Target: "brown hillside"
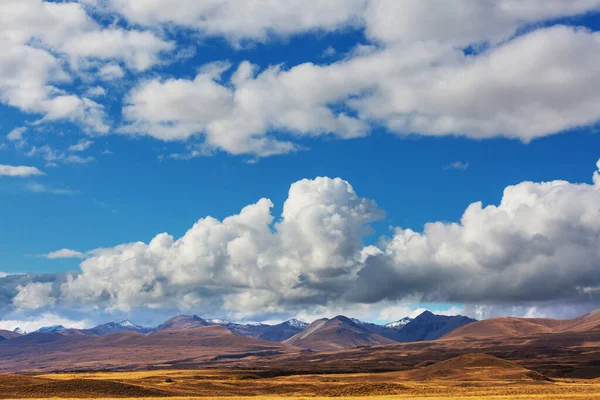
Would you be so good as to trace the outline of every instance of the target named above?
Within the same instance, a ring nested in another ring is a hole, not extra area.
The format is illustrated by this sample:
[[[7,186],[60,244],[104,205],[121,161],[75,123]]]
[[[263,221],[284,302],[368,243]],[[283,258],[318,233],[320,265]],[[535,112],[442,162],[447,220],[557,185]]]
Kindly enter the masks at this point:
[[[300,347],[318,351],[330,351],[350,348],[358,346],[371,346],[397,343],[392,340],[371,332],[362,326],[343,316],[338,316],[330,320],[324,319],[318,320],[314,322],[302,331],[284,342],[285,343]]]
[[[553,333],[553,324],[545,320],[517,318],[508,317],[506,318],[496,318],[480,321],[463,326],[442,337],[440,340],[457,340],[482,339],[504,337],[526,336],[544,333]]]
[[[146,335],[130,332],[118,333],[102,336],[87,336],[83,335],[67,336],[47,333],[33,334],[0,342],[0,371],[7,372],[96,369],[119,368],[128,369],[147,368],[158,365],[166,366],[174,362],[181,364],[207,362],[216,362],[220,360],[239,359],[300,351],[289,345],[235,335],[226,328],[219,326],[208,326],[178,331],[168,330]]]
[[[17,388],[0,386],[0,397],[5,398],[9,397],[14,398],[90,398],[99,397],[122,398],[145,397],[162,397],[173,396],[173,394],[162,390],[117,382],[98,380],[74,379],[70,380],[49,381],[40,384],[26,385]]]
[[[533,380],[538,381],[550,381],[546,377],[534,371],[529,370],[509,361],[504,360],[487,354],[466,354],[425,367],[414,370],[408,372],[409,377],[414,380],[422,381],[429,380],[473,381],[504,380],[519,381],[524,380],[529,381]]]
[[[600,329],[600,309],[577,318],[569,320],[562,320],[543,318],[519,318],[509,317],[488,319],[465,325],[457,329],[442,337],[440,340],[466,340],[498,338],[521,337],[543,334],[555,333],[584,332]]]
[[[0,328],[0,341],[2,340],[6,340],[14,338],[21,336],[21,334],[6,330],[1,330]]]

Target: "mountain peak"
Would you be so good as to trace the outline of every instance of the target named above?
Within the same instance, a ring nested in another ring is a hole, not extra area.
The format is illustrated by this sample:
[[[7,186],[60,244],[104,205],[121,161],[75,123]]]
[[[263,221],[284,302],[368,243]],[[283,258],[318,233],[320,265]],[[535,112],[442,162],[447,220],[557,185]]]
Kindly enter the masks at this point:
[[[18,327],[17,327],[12,331],[15,333],[23,335],[27,333],[26,332],[20,328]]]
[[[343,315],[338,315],[331,319],[331,321],[336,320],[341,322],[350,324],[355,325],[360,325],[361,323],[360,321],[356,319],[352,319],[347,317]]]
[[[206,326],[211,325],[211,323],[195,315],[180,315],[170,319],[166,321],[155,329],[156,331],[167,330],[173,330],[194,328]]]
[[[296,327],[303,328],[308,326],[309,324],[307,323],[294,318],[293,318],[284,322],[284,324],[294,327]]]
[[[60,325],[51,325],[53,326],[48,326],[42,327],[35,331],[35,332],[42,333],[46,333],[59,332],[67,329],[64,326]]]
[[[425,310],[414,319],[423,319],[427,318],[428,319],[436,316],[437,315],[428,310]]]

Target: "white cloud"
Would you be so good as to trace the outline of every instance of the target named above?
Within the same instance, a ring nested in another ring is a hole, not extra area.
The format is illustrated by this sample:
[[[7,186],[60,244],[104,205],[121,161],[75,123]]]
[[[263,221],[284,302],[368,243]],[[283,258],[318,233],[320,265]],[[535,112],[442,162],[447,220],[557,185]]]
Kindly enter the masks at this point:
[[[323,52],[321,56],[324,58],[330,57],[334,56],[337,52],[336,49],[331,46],[328,46]]]
[[[121,132],[146,134],[162,140],[187,140],[195,136],[204,135],[205,144],[235,154],[250,154],[265,156],[298,150],[294,143],[279,140],[275,135],[282,131],[301,136],[332,134],[342,138],[352,138],[367,135],[373,127],[381,124],[399,135],[417,134],[435,136],[460,135],[472,138],[508,137],[528,141],[580,126],[592,124],[600,119],[600,33],[562,26],[536,30],[474,56],[469,56],[457,49],[434,43],[394,47],[359,55],[325,66],[306,63],[287,70],[278,65],[257,73],[257,67],[245,62],[239,65],[228,82],[221,82],[220,74],[228,65],[202,71],[193,79],[155,79],[144,82],[130,92],[123,113],[128,123]],[[340,112],[340,103],[346,107]]]
[[[47,166],[56,166],[58,162],[66,164],[87,164],[96,160],[93,156],[84,157],[74,154],[68,154],[64,152],[53,148],[47,145],[39,147],[34,146],[25,154],[31,157],[38,156],[42,157],[47,163]],[[76,144],[69,147],[67,151],[85,151],[93,142],[86,139],[82,139]]]
[[[364,27],[369,38],[387,44],[409,44],[419,42],[434,41],[456,46],[461,46],[488,41],[495,43],[509,38],[519,27],[545,20],[582,14],[600,8],[600,0],[536,0],[525,2],[517,0],[501,0],[490,2],[462,0],[441,4],[434,0],[412,1],[380,0],[328,0],[313,2],[294,0],[283,2],[263,2],[259,0],[196,1],[188,0],[179,3],[181,7],[172,7],[170,0],[155,0],[151,2],[134,2],[126,0],[108,0],[109,8],[118,12],[133,22],[153,27],[166,26],[179,26],[199,30],[203,35],[224,37],[235,45],[250,41],[264,42],[277,38],[313,31],[334,31],[350,27],[359,28]]]
[[[122,78],[125,74],[125,71],[117,64],[113,63],[109,63],[102,66],[97,72],[99,79],[106,81],[110,81]]]
[[[157,37],[153,32],[102,27],[87,15],[82,5],[74,2],[52,2],[37,0],[5,0],[2,5],[2,13],[0,17],[0,74],[3,78],[0,84],[0,101],[26,112],[43,115],[39,122],[65,120],[80,124],[92,133],[106,133],[108,129],[104,107],[88,98],[73,94],[64,89],[72,80],[72,72],[81,73],[94,62],[122,62],[129,67],[139,71],[144,70],[159,62],[160,52],[172,50],[174,44]]]
[[[84,254],[80,252],[70,249],[65,249],[62,249],[45,254],[40,257],[51,259],[74,258],[84,258]]]
[[[472,203],[465,211],[459,223],[430,222],[421,234],[408,229],[397,228],[393,237],[385,244],[384,253],[367,259],[356,283],[356,291],[352,292],[353,301],[377,302],[381,300],[400,299],[406,296],[416,296],[427,302],[465,302],[473,304],[491,303],[504,304],[528,302],[571,301],[600,301],[599,296],[585,292],[585,287],[600,285],[598,240],[600,231],[600,186],[596,180],[594,184],[575,184],[564,181],[539,182],[524,182],[506,188],[500,204],[483,207],[481,202]]]
[[[11,331],[18,328],[26,332],[32,332],[46,326],[61,325],[67,328],[83,329],[84,328],[90,327],[90,322],[86,320],[73,320],[54,313],[44,313],[42,314],[25,318],[25,317],[17,319],[4,319],[0,320],[0,329],[9,330]]]
[[[17,127],[10,131],[6,136],[9,141],[22,141],[23,139],[23,134],[26,132],[27,128],[25,127]]]
[[[178,240],[163,232],[147,243],[137,242],[91,251],[81,265],[81,274],[70,277],[51,294],[46,287],[26,289],[31,304],[46,303],[32,293],[42,289],[61,304],[78,307],[99,307],[111,310],[129,310],[134,308],[201,310],[205,313],[220,312],[236,318],[249,318],[287,313],[305,318],[324,313],[348,313],[359,316],[377,311],[382,319],[393,319],[392,315],[407,314],[402,307],[422,303],[464,304],[464,314],[477,315],[476,305],[490,307],[486,315],[492,315],[509,304],[520,306],[511,312],[527,314],[533,306],[539,312],[551,313],[552,304],[559,302],[577,311],[600,303],[599,293],[588,288],[600,287],[600,242],[600,184],[572,184],[566,181],[524,182],[506,188],[500,205],[484,207],[479,203],[470,204],[458,223],[430,222],[421,234],[408,229],[396,228],[393,237],[383,240],[378,247],[364,245],[370,222],[382,218],[383,214],[371,200],[359,197],[348,183],[340,179],[318,178],[296,182],[291,187],[280,218],[275,221],[270,200],[264,199],[221,221],[208,217],[201,219]]]
[[[468,162],[456,161],[445,166],[444,169],[450,169],[459,170],[463,171],[469,168],[469,164]]]
[[[40,175],[44,175],[44,173],[35,167],[27,166],[20,166],[0,165],[0,176],[21,177],[35,176]]]
[[[388,44],[407,44],[421,42],[436,42],[458,47],[486,42],[497,43],[507,39],[515,33],[518,28],[546,20],[583,14],[600,8],[600,1],[594,0],[532,0],[524,2],[519,0],[478,1],[462,0],[441,3],[435,0],[405,1],[383,0],[371,0],[365,12],[366,34],[373,39]]]
[[[80,139],[77,143],[68,147],[68,151],[81,152],[87,150],[94,142],[88,139]]]
[[[107,93],[105,89],[103,87],[99,86],[93,86],[95,87],[91,87],[86,90],[85,95],[88,97],[101,97],[106,95]]]
[[[55,301],[55,298],[51,296],[52,288],[53,283],[30,283],[25,286],[17,286],[18,293],[13,299],[13,304],[20,309],[36,309],[45,308],[54,305]]]
[[[281,2],[276,1],[266,2],[253,0],[245,1],[233,0],[225,1],[211,0],[207,1],[183,0],[175,8],[169,0],[157,0],[150,2],[134,2],[126,0],[110,0],[109,3],[113,9],[121,13],[131,21],[149,26],[170,25],[177,25],[198,30],[209,36],[223,36],[237,46],[248,40],[266,42],[273,36],[287,36],[310,31],[332,31],[351,25],[357,25],[367,3],[363,0],[324,0],[316,2],[307,2],[296,0]]]
[[[73,37],[65,42],[62,48],[69,56],[105,60],[122,60],[129,68],[139,71],[143,71],[158,63],[160,53],[173,50],[175,46],[173,42],[167,42],[159,38],[150,32],[126,31],[119,29],[104,29],[84,33],[79,36]]]
[[[57,188],[43,184],[37,183],[31,183],[26,186],[26,190],[33,193],[45,193],[59,195],[71,195],[76,194],[79,192],[69,189],[61,188]]]

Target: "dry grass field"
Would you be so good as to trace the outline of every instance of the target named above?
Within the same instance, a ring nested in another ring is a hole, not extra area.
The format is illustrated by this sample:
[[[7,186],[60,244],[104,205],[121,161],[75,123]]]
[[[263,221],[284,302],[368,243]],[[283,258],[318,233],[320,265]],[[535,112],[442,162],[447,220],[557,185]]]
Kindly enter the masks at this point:
[[[30,399],[35,398],[97,398],[196,398],[215,398],[249,397],[270,399],[291,398],[328,398],[371,397],[381,399],[456,399],[460,398],[485,399],[600,399],[600,381],[579,379],[552,379],[511,362],[483,354],[469,354],[434,364],[400,372],[331,374],[277,375],[277,371],[261,370],[165,370],[118,372],[62,373],[31,375],[0,375],[0,398]]]

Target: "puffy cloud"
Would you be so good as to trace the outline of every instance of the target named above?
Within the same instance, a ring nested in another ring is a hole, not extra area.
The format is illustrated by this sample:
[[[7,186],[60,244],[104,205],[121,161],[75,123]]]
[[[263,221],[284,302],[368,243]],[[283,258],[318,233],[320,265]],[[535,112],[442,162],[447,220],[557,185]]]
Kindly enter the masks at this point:
[[[62,249],[45,254],[40,257],[51,259],[74,258],[83,258],[84,254],[80,252],[70,249],[65,249]]]
[[[197,30],[205,35],[224,37],[236,45],[249,41],[264,42],[273,38],[282,37],[313,31],[334,31],[348,27],[365,28],[368,38],[387,44],[402,44],[429,41],[443,42],[455,46],[461,46],[489,41],[495,43],[508,38],[521,26],[556,18],[577,15],[596,10],[600,7],[600,0],[536,0],[525,3],[518,0],[505,0],[481,2],[466,0],[459,0],[442,5],[433,0],[415,1],[375,0],[328,0],[308,3],[298,0],[284,2],[252,0],[203,1],[185,0],[180,7],[173,7],[169,0],[156,0],[149,2],[137,2],[126,0],[108,0],[109,9],[119,12],[130,21],[148,26],[180,26]]]
[[[230,312],[250,313],[258,307],[270,307],[274,310],[281,310],[283,301],[298,304],[324,301],[350,282],[357,272],[362,250],[362,236],[367,233],[367,223],[382,217],[382,213],[372,201],[358,197],[351,186],[341,179],[317,178],[296,182],[291,187],[280,220],[273,224],[271,200],[263,199],[246,207],[238,214],[219,221],[211,217],[201,218],[182,238],[176,239],[165,233],[158,235],[147,244],[139,242],[91,251],[81,265],[81,273],[68,279],[60,288],[60,301],[70,304],[94,305],[101,304],[109,309],[124,310],[137,307],[164,308],[187,308],[224,309]],[[48,289],[38,286],[23,286],[29,299],[32,293]]]
[[[593,184],[575,184],[564,181],[540,182],[524,182],[506,188],[499,205],[482,206],[481,202],[473,203],[466,209],[459,223],[430,222],[421,234],[408,229],[397,228],[394,235],[385,245],[383,253],[368,258],[350,295],[353,301],[376,302],[385,299],[401,299],[406,296],[418,296],[421,301],[434,301],[479,304],[487,303],[506,304],[525,302],[548,302],[558,300],[570,302],[600,302],[599,295],[588,289],[600,287],[600,255],[598,238],[600,238],[600,184],[596,179]]]
[[[173,50],[176,46],[171,42],[167,42],[150,32],[126,31],[119,29],[104,29],[84,33],[80,36],[71,38],[63,44],[62,50],[72,57],[106,60],[122,60],[130,68],[139,71],[143,71],[158,63],[160,53]]]
[[[167,0],[157,0],[149,2],[137,2],[126,0],[109,0],[110,7],[119,12],[131,21],[148,26],[167,25],[177,25],[198,30],[209,36],[223,36],[237,45],[246,40],[265,42],[272,36],[287,36],[316,30],[331,31],[358,23],[366,5],[365,0],[325,0],[317,2],[308,2],[293,0],[284,2],[252,0],[246,1],[232,0],[224,1],[212,0],[208,1],[182,0],[176,8]]]
[[[136,70],[144,70],[159,62],[159,53],[173,49],[174,44],[163,40],[150,32],[112,28],[104,28],[88,15],[81,4],[73,2],[53,2],[38,0],[8,0],[3,3],[3,11],[0,17],[0,74],[3,78],[0,84],[0,101],[29,113],[42,114],[42,121],[66,120],[83,125],[91,132],[106,133],[108,128],[104,107],[86,97],[70,93],[64,89],[72,80],[70,68],[78,72],[94,62],[110,62],[119,61]]]
[[[263,156],[294,151],[298,147],[287,141],[281,141],[274,135],[281,131],[303,136],[333,134],[344,139],[368,135],[373,126],[382,125],[400,135],[416,134],[436,136],[461,135],[472,138],[507,137],[527,141],[583,125],[594,124],[599,118],[600,94],[600,34],[563,25],[534,31],[475,55],[466,55],[461,50],[431,42],[410,46],[396,46],[357,55],[329,65],[302,64],[288,69],[275,65],[257,73],[257,67],[243,61],[233,73],[229,82],[221,82],[221,73],[230,66],[225,63],[203,70],[193,79],[152,79],[141,84],[130,92],[123,113],[128,123],[121,132],[147,134],[162,140],[185,140],[202,134],[205,144],[235,154],[247,153]]]
[[[23,309],[37,309],[52,306],[55,302],[55,298],[51,296],[53,283],[30,283],[25,286],[17,286],[18,293],[13,299],[13,304],[17,307]]]
[[[371,0],[365,10],[364,17],[367,35],[374,40],[386,43],[404,44],[420,42],[438,42],[460,47],[465,47],[472,44],[480,45],[486,42],[497,43],[507,39],[515,33],[519,27],[534,24],[541,21],[582,14],[600,9],[600,0],[536,0],[524,2],[517,0],[479,1],[463,0],[440,3],[434,0],[413,1]]]
[[[81,265],[81,272],[53,286],[19,284],[17,305],[29,306],[90,307],[124,311],[138,308],[192,310],[244,319],[293,314],[305,318],[321,314],[345,312],[355,315],[379,314],[379,319],[393,319],[392,315],[423,302],[463,304],[464,313],[474,316],[493,316],[505,312],[520,315],[551,315],[554,308],[563,316],[572,316],[574,310],[583,312],[600,305],[600,242],[600,181],[590,184],[561,181],[543,182],[524,182],[506,188],[500,204],[483,207],[479,202],[467,207],[460,221],[455,223],[430,222],[421,233],[397,227],[393,236],[382,241],[379,246],[365,246],[364,238],[369,232],[369,223],[384,216],[373,201],[358,196],[349,183],[337,178],[303,179],[291,185],[281,216],[276,220],[270,212],[273,205],[269,199],[263,199],[220,221],[210,217],[202,218],[178,240],[164,232],[147,243],[137,242],[91,251]]]
[[[45,174],[36,167],[26,166],[20,166],[0,165],[0,176],[20,177],[24,177],[40,175],[44,175]]]

